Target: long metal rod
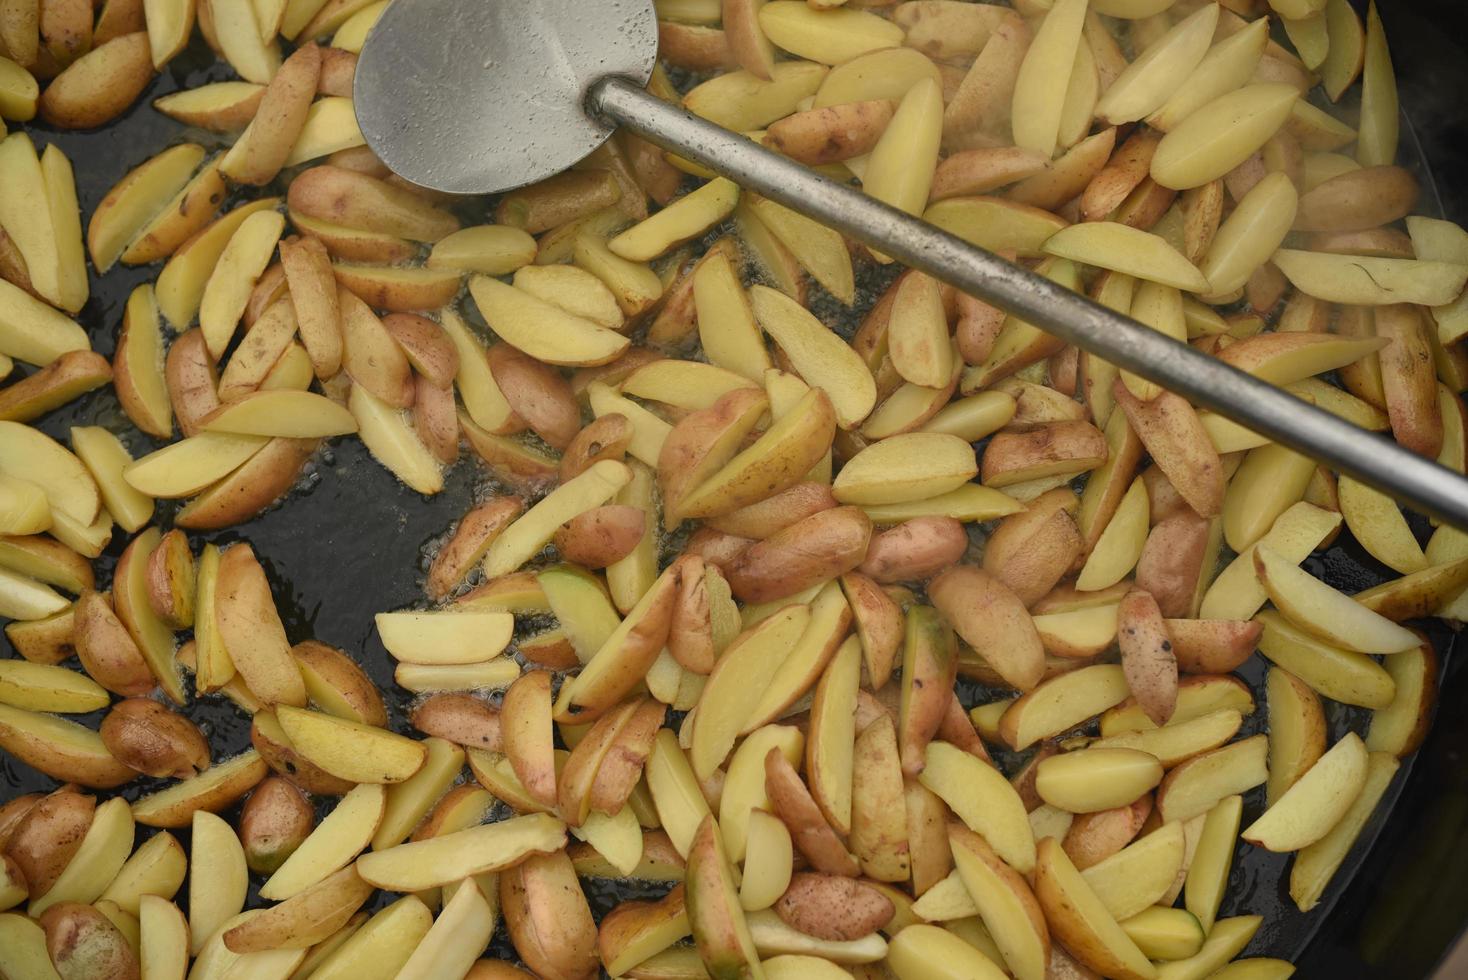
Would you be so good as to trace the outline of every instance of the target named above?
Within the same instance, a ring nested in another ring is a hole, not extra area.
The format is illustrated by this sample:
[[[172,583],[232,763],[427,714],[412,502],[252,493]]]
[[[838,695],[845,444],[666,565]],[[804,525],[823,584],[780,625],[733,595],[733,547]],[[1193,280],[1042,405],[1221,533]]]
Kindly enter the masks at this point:
[[[1271,385],[954,236],[655,97],[625,78],[600,78],[588,91],[588,108],[651,141],[1031,323],[1061,339],[1161,385],[1256,432],[1385,492],[1417,510],[1468,530],[1468,479]]]

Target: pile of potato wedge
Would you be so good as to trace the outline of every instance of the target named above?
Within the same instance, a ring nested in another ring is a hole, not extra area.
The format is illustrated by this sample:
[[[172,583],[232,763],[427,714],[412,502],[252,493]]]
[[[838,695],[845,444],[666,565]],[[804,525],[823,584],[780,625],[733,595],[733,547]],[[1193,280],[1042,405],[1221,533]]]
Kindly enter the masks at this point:
[[[565,174],[494,199],[453,199],[400,181],[366,149],[351,104],[356,57],[385,0],[0,0],[0,184],[0,620],[0,753],[57,785],[0,803],[0,976],[10,980],[445,978],[859,980],[1284,979],[1295,967],[1251,943],[1262,920],[1227,891],[1243,848],[1292,854],[1287,892],[1306,913],[1321,902],[1435,711],[1439,659],[1417,620],[1468,621],[1468,532],[1406,514],[1388,497],[885,257],[624,132]],[[662,59],[649,90],[1462,473],[1468,465],[1468,231],[1417,211],[1419,179],[1398,161],[1399,104],[1382,20],[1341,0],[656,0]],[[354,436],[448,525],[426,561],[421,604],[375,617],[399,690],[381,690],[331,636],[291,643],[248,521],[283,500],[326,441]],[[189,45],[207,45],[235,75],[153,100],[180,127],[83,216],[71,163],[48,133],[101,127],[126,113]],[[1376,562],[1381,585],[1349,596],[1301,567],[1345,532]],[[75,426],[62,442],[40,430],[50,413],[110,384],[131,427]],[[89,322],[91,278],[119,266],[152,268],[114,324]],[[250,748],[212,744],[190,708],[223,698],[249,718]],[[627,879],[661,898],[603,906],[582,884]],[[451,466],[479,468],[475,501],[437,499]],[[519,965],[488,955],[501,920]],[[1256,688],[1233,674],[1258,654],[1269,666]],[[111,361],[91,349],[102,330],[118,331]]]

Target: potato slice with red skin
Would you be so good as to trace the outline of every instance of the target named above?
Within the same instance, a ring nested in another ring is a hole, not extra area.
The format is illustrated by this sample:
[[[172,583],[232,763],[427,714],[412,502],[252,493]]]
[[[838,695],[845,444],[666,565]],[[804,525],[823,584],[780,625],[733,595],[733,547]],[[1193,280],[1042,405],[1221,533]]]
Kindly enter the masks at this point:
[[[674,609],[668,644],[668,650],[681,667],[697,674],[706,675],[712,670],[715,662],[715,654],[710,605],[704,559],[700,555],[681,555],[674,563],[680,565],[680,588]]]
[[[650,754],[655,737],[666,716],[666,706],[651,699],[643,699],[637,705],[626,725],[622,727],[611,744],[596,772],[591,788],[590,801],[593,810],[610,816],[616,814],[627,802],[641,777],[644,766]]]
[[[1390,342],[1379,352],[1382,384],[1393,435],[1399,444],[1429,458],[1435,458],[1441,450],[1444,430],[1440,403],[1438,399],[1426,324],[1419,307],[1400,304],[1380,307],[1375,312],[1376,334]]]
[[[910,875],[909,845],[901,766],[895,726],[890,716],[885,713],[858,734],[854,751],[852,801],[852,827],[848,840],[866,875],[880,881],[906,881]]]
[[[897,734],[903,770],[906,775],[915,776],[924,768],[926,747],[935,735],[948,711],[957,674],[957,649],[953,632],[932,607],[916,605],[907,611],[898,730]]]
[[[692,412],[675,425],[663,443],[657,467],[666,518],[670,524],[682,519],[681,506],[684,498],[724,467],[733,457],[768,408],[768,399],[762,390],[755,388],[738,388],[722,396],[709,408]]]
[[[338,288],[338,303],[344,344],[342,366],[354,381],[382,401],[395,408],[406,408],[412,404],[414,390],[410,364],[403,350],[373,311],[354,293],[343,286]]]
[[[1149,718],[1159,726],[1166,724],[1176,708],[1178,666],[1164,618],[1151,594],[1135,588],[1121,602],[1118,613],[1118,639],[1123,667],[1130,690]]]
[[[1029,614],[1020,599],[1000,581],[979,568],[960,564],[943,572],[928,584],[929,599],[961,638],[1008,682],[1021,691],[1031,690],[1043,679],[1045,668],[1044,650]]]
[[[1185,399],[1167,391],[1151,401],[1141,401],[1118,379],[1113,385],[1113,394],[1117,404],[1157,465],[1195,512],[1204,517],[1216,516],[1222,512],[1225,483],[1222,461],[1198,419],[1197,413]]]
[[[725,533],[758,540],[767,538],[802,519],[824,510],[836,507],[838,503],[827,484],[815,482],[802,482],[762,500],[721,516],[708,519],[705,524]]]
[[[625,694],[642,681],[648,669],[666,644],[680,582],[679,573],[670,567],[658,579],[627,616],[618,628],[577,677],[564,683],[554,709],[555,720],[562,723],[582,723],[593,721],[615,705]]]
[[[823,389],[815,386],[752,444],[701,483],[689,490],[678,506],[677,517],[716,517],[758,502],[802,481],[829,451],[836,429],[836,417],[831,401]]]
[[[853,505],[818,512],[745,549],[728,568],[729,583],[736,597],[747,602],[764,602],[795,594],[810,586],[831,580],[857,567],[867,554],[872,524],[862,509]]]
[[[968,548],[969,540],[963,525],[951,517],[936,515],[914,518],[872,537],[860,570],[881,584],[925,580],[960,559]]]
[[[776,813],[790,829],[793,843],[816,870],[853,878],[860,873],[860,865],[847,849],[830,825],[798,774],[778,748],[772,748],[765,758],[766,779],[765,788]]]
[[[904,627],[901,608],[874,580],[856,571],[839,576],[843,592],[851,608],[854,626],[861,643],[867,676],[873,690],[881,690],[892,674],[897,652],[901,647]]]
[[[591,569],[605,568],[627,556],[642,541],[647,516],[641,508],[623,504],[607,504],[582,513],[561,527],[556,533],[553,540],[562,557],[570,562]]]
[[[426,735],[445,739],[465,747],[497,752],[504,751],[499,712],[482,700],[470,694],[459,692],[445,692],[431,696],[416,706],[408,718],[413,727]]]
[[[787,890],[774,905],[775,912],[786,924],[806,935],[835,942],[855,940],[884,928],[892,919],[895,909],[892,901],[884,894],[856,879],[820,872],[798,872],[793,877]]]
[[[563,850],[550,854],[535,854],[500,874],[500,902],[510,939],[523,960],[537,975],[555,980],[589,980],[597,975],[597,928],[570,859]]]
[[[1153,797],[1148,793],[1127,806],[1076,815],[1062,841],[1062,847],[1078,869],[1083,870],[1099,863],[1124,848],[1138,836],[1153,810]]]
[[[990,536],[984,551],[983,568],[1010,589],[1027,606],[1044,597],[1068,573],[1082,556],[1084,544],[1072,515],[1078,504],[1075,494],[1065,485],[1039,495],[1025,511],[1003,518]]]
[[[538,435],[555,448],[565,450],[581,429],[581,412],[570,385],[559,372],[504,343],[491,345],[487,353],[493,377],[514,412]]]
[[[1211,534],[1211,522],[1197,515],[1184,505],[1182,510],[1157,522],[1150,531],[1135,569],[1136,587],[1152,594],[1164,616],[1181,619],[1190,615],[1201,575],[1212,571],[1203,567],[1208,558],[1208,546]]]
[[[506,691],[500,715],[502,738],[505,752],[517,777],[531,796],[548,807],[556,806],[557,799],[557,780],[553,749],[551,709],[551,673],[544,671],[532,671],[521,675]]]
[[[607,459],[622,461],[632,440],[633,432],[631,424],[625,415],[612,413],[599,417],[580,429],[563,451],[560,466],[560,477],[563,482],[573,478],[600,460]]]
[[[1238,668],[1253,654],[1263,629],[1262,625],[1252,621],[1232,620],[1167,619],[1165,624],[1180,671],[1196,674],[1227,674]]]

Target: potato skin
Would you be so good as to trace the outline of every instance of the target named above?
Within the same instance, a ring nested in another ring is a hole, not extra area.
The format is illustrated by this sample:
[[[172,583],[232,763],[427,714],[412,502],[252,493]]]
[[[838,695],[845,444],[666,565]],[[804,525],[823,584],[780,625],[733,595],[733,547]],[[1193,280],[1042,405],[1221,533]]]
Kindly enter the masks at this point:
[[[381,693],[360,666],[339,649],[313,640],[306,640],[292,646],[292,655],[304,669],[317,675],[360,715],[364,723],[379,727],[387,726],[387,711]]]
[[[598,418],[579,430],[564,449],[560,465],[560,477],[563,482],[570,480],[603,459],[623,460],[633,435],[631,424],[625,415],[618,413],[609,413]]]
[[[44,798],[45,794],[34,792],[19,796],[0,805],[0,853],[4,853],[17,828],[25,816]]]
[[[634,506],[612,504],[595,508],[580,515],[563,525],[555,534],[554,542],[563,557],[570,562],[592,569],[604,568],[629,554],[640,542],[644,533],[646,517],[642,509]]]
[[[53,964],[62,980],[136,980],[140,975],[140,964],[137,953],[119,929],[101,912],[92,906],[78,903],[62,902],[50,907],[41,915],[39,922],[45,933],[47,949]]]
[[[727,534],[759,540],[770,537],[793,524],[816,513],[837,507],[838,503],[828,484],[811,482],[797,484],[761,501],[707,521],[708,525]]]
[[[495,708],[473,695],[455,692],[431,695],[410,711],[409,722],[424,735],[439,737],[466,747],[502,752],[502,743],[499,713]]]
[[[43,895],[50,889],[75,854],[92,822],[96,804],[95,797],[61,789],[46,796],[34,804],[16,824],[4,851],[16,863],[29,886],[31,897]]]
[[[581,430],[581,411],[569,384],[557,370],[541,363],[507,344],[499,343],[490,347],[487,354],[491,372],[513,411],[540,437],[557,449],[566,449]]]
[[[126,697],[146,694],[156,686],[156,681],[141,653],[115,613],[108,598],[100,593],[87,591],[76,601],[73,644],[84,669],[98,683],[113,693]]]
[[[548,980],[589,980],[596,975],[600,965],[597,956],[597,928],[569,857],[564,850],[551,854],[535,854],[500,875],[500,899],[506,926],[516,951],[535,974]]]
[[[249,868],[258,874],[272,875],[300,845],[314,827],[314,810],[302,792],[283,777],[270,776],[254,789],[241,810],[239,821],[239,834]]]
[[[749,547],[734,560],[727,571],[734,596],[748,602],[763,602],[793,594],[807,587],[854,570],[866,556],[873,525],[861,507],[845,506],[816,513]]]
[[[959,521],[944,515],[915,518],[873,536],[859,571],[881,584],[925,580],[963,557],[969,543],[966,531]]]
[[[884,895],[856,879],[818,872],[799,872],[793,876],[790,885],[774,906],[776,913],[788,925],[805,934],[832,941],[854,940],[875,932],[887,924],[895,913],[893,903]]]
[[[56,126],[67,129],[85,129],[97,127],[120,115],[137,97],[154,75],[148,38],[144,31],[115,38],[79,58],[53,79],[41,96],[38,106],[41,117]]]
[[[100,735],[108,750],[120,762],[149,776],[186,778],[209,767],[209,746],[202,733],[190,720],[149,699],[133,698],[116,703],[100,725]]]

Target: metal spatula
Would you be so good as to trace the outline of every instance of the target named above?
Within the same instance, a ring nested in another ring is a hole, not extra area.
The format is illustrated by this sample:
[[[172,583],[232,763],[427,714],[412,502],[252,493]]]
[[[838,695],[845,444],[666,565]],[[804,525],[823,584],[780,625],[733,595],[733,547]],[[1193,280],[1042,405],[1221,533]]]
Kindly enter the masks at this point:
[[[500,192],[542,180],[580,161],[609,137],[618,125],[987,302],[1246,427],[1396,497],[1412,508],[1468,529],[1468,479],[1289,394],[924,222],[652,96],[644,90],[657,54],[657,23],[651,0],[393,0],[362,48],[355,81],[356,114],[369,147],[393,170],[418,185],[454,193]]]

